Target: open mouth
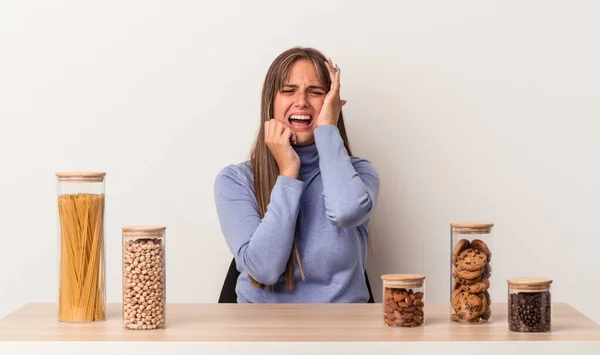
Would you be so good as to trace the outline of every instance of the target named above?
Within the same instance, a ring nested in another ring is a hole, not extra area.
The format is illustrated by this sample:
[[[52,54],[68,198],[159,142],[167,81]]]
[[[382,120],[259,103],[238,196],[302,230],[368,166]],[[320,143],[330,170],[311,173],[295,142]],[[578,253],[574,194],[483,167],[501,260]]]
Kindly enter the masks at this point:
[[[294,114],[290,116],[288,120],[290,124],[293,128],[300,129],[307,128],[311,126],[312,120],[312,116],[310,115],[302,115]]]

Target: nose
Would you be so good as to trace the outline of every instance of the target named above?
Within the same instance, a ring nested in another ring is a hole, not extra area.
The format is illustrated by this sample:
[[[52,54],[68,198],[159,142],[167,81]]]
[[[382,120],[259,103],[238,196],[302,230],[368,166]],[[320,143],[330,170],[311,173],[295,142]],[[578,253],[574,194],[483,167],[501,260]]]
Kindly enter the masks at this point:
[[[298,107],[308,107],[309,105],[307,99],[307,94],[303,90],[299,90],[295,101],[295,105]]]

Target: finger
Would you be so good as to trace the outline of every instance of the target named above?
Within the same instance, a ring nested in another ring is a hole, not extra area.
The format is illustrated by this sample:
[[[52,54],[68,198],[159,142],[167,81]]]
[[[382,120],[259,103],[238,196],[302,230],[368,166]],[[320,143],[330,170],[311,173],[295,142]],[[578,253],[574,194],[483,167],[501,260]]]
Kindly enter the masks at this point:
[[[273,121],[271,120],[269,121],[265,121],[265,142],[269,142],[271,140],[272,136]]]
[[[273,120],[274,125],[273,132],[273,138],[278,141],[283,132],[286,127],[285,126],[282,122],[275,120]]]
[[[330,90],[335,92],[332,93],[335,94],[339,94],[340,80],[340,74],[341,74],[339,69],[336,64],[335,67],[330,57],[326,62],[327,66],[330,76],[331,86]]]
[[[290,128],[291,136],[291,140],[294,145],[298,143],[298,140],[296,131]]]
[[[292,130],[288,127],[284,127],[284,129],[281,136],[281,143],[285,145],[285,144],[289,144],[292,141],[293,137]]]
[[[291,143],[295,145],[298,144],[298,140],[296,131],[292,129],[290,129],[291,135],[290,140],[291,138]]]
[[[326,60],[326,64],[330,77],[331,81],[333,82],[336,70],[334,67],[333,63],[331,59],[332,58],[328,58],[327,62]]]
[[[289,123],[285,122],[283,124],[288,128],[289,128],[291,134],[290,138],[292,142],[292,143],[297,144],[298,142],[298,134],[294,128]]]
[[[328,58],[328,62],[329,66],[331,72],[334,73],[336,71],[335,66],[331,58]]]
[[[297,144],[297,133],[289,123],[285,122],[282,123],[291,131],[291,135],[290,138],[293,144]]]
[[[341,71],[340,67],[336,64],[331,63],[332,70],[334,75],[337,74],[339,74]]]
[[[347,100],[341,100],[341,105],[344,106],[347,102]]]
[[[277,133],[276,132],[277,122],[274,118],[269,121],[268,122],[268,134],[267,139],[268,137],[269,142],[276,142],[278,137]]]
[[[331,91],[332,91],[334,95],[339,95],[340,83],[340,72],[338,71],[336,71],[333,75],[331,82]]]

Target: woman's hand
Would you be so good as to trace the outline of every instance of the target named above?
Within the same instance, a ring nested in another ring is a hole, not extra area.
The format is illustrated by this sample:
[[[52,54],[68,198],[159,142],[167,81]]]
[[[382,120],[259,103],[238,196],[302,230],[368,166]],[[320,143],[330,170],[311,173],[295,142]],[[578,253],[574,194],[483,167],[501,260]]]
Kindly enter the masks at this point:
[[[265,142],[275,159],[278,165],[280,174],[292,178],[297,179],[299,174],[300,164],[300,160],[298,155],[291,145],[292,141],[295,145],[297,141],[296,132],[288,125],[280,121],[273,119],[265,122]]]
[[[317,126],[328,125],[337,125],[342,106],[346,103],[346,100],[340,100],[340,71],[338,67],[334,66],[330,58],[326,62],[331,82],[331,87],[324,100],[317,122]]]

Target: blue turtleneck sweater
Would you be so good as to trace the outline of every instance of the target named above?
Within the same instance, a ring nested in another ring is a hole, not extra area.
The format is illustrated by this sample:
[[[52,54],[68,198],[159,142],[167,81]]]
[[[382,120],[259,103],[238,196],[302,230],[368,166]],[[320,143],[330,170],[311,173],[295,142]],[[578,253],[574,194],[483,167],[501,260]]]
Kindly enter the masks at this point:
[[[369,161],[348,156],[338,129],[333,124],[315,128],[315,144],[294,148],[302,161],[298,180],[283,176],[277,178],[265,216],[261,220],[253,190],[253,172],[249,161],[224,168],[216,178],[214,192],[219,221],[227,243],[235,258],[240,275],[236,287],[238,302],[264,303],[347,302],[367,302],[369,296],[364,276],[367,253],[368,225],[378,197],[379,185],[378,174]],[[295,265],[294,286],[293,291],[286,291],[284,272],[295,240],[305,275],[303,282],[297,262]],[[272,292],[252,286],[248,274],[260,283],[276,286]]]

